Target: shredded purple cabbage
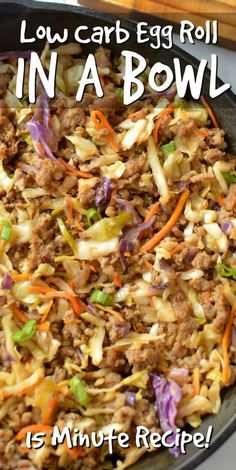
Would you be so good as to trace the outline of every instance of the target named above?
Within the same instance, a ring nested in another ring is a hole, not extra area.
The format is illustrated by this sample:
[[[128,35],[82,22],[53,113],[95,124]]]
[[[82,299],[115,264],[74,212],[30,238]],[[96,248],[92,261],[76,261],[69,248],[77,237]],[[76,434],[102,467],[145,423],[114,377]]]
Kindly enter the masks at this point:
[[[114,181],[113,180],[106,177],[104,177],[101,182],[101,183],[96,189],[94,203],[95,207],[101,212],[105,209],[110,200],[113,188]]]
[[[226,220],[223,220],[221,223],[221,227],[222,231],[226,234],[229,234],[233,226],[231,222]]]
[[[122,198],[118,195],[115,195],[113,198],[116,203],[123,209],[128,212],[131,213],[135,214],[135,209],[131,202],[126,200]]]
[[[125,268],[125,259],[124,254],[126,251],[131,252],[133,251],[135,242],[138,238],[142,232],[150,228],[153,223],[155,219],[154,215],[148,222],[139,224],[136,227],[128,229],[124,234],[120,241],[119,245],[118,250],[120,257],[120,259],[123,269]]]
[[[29,59],[31,54],[31,51],[27,51],[29,50],[25,51],[15,51],[1,52],[0,55],[0,60],[8,60],[22,58]]]
[[[169,101],[172,101],[176,95],[177,92],[176,87],[174,84],[171,88],[162,92],[156,92],[144,95],[142,98],[143,99],[150,99],[162,97],[162,96],[166,96]]]
[[[164,432],[172,430],[172,435],[167,439],[168,443],[173,443],[175,440],[177,427],[176,426],[175,421],[177,413],[177,406],[181,399],[182,395],[182,391],[179,385],[173,380],[168,380],[155,374],[151,374],[151,377],[153,388],[155,395],[155,404],[159,417],[161,426]],[[180,448],[175,446],[169,449],[170,453],[175,457],[178,457],[180,454]]]
[[[136,394],[134,392],[126,391],[125,394],[125,404],[129,406],[134,406],[136,402]]]
[[[128,229],[125,233],[124,235],[124,239],[133,242],[135,242],[138,238],[142,232],[150,228],[154,222],[155,218],[155,216],[153,216],[148,222],[139,224],[136,227]]]
[[[39,95],[36,102],[35,112],[33,118],[27,122],[27,127],[30,132],[34,145],[35,149],[39,155],[44,156],[44,153],[39,150],[41,149],[37,147],[35,143],[37,142],[41,144],[47,157],[51,159],[55,160],[55,156],[54,156],[50,147],[55,146],[55,138],[49,124],[50,112],[48,106],[48,102],[46,96],[42,95]],[[41,121],[39,120],[41,116]]]
[[[5,273],[3,277],[2,283],[2,287],[4,290],[8,290],[10,289],[12,284],[11,277],[9,273]]]
[[[132,252],[134,248],[134,244],[130,241],[126,240],[127,239],[122,238],[119,243],[118,250],[118,251],[120,258],[121,264],[124,270],[126,266],[126,265],[124,253],[127,252]]]

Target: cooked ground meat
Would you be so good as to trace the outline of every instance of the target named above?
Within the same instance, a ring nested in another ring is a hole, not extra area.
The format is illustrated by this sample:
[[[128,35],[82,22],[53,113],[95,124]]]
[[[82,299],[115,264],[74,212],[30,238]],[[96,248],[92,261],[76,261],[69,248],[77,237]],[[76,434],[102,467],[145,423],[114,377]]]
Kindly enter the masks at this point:
[[[76,103],[75,92],[78,85],[74,76],[86,60],[78,45],[74,45],[74,54],[63,53],[64,46],[60,49],[59,64],[62,70],[60,88],[68,90],[68,97],[56,89],[56,98],[48,100],[46,95],[37,97],[37,105],[27,105],[27,96],[19,113],[5,105],[7,81],[13,77],[4,74],[0,79],[0,158],[2,162],[0,189],[1,200],[0,243],[1,251],[0,274],[1,291],[0,352],[0,439],[0,468],[38,470],[110,468],[114,459],[127,463],[135,446],[135,427],[141,425],[155,432],[164,432],[158,382],[173,413],[173,426],[185,427],[192,415],[204,414],[201,402],[196,395],[198,373],[200,387],[198,391],[210,414],[220,402],[220,390],[225,386],[224,376],[228,375],[230,385],[236,381],[234,337],[236,323],[233,319],[227,347],[229,362],[225,361],[226,352],[222,345],[225,329],[231,327],[231,301],[234,297],[234,280],[236,235],[235,216],[236,185],[221,188],[214,166],[216,161],[227,162],[228,176],[234,177],[235,157],[227,152],[222,129],[213,129],[205,112],[201,123],[191,104],[174,110],[176,101],[170,100],[169,115],[157,115],[160,96],[150,93],[143,75],[146,97],[126,108],[120,95],[122,59],[101,48],[95,54],[104,97],[98,98],[92,85],[87,86],[81,103]],[[109,455],[108,446],[72,449],[63,444],[53,449],[48,436],[44,447],[38,451],[25,452],[24,428],[31,425],[79,428],[80,432],[91,434],[114,426],[130,435],[130,449],[122,449],[116,444],[114,457]],[[163,145],[175,141],[176,151],[166,154]],[[215,369],[221,374],[222,380],[212,381]],[[68,135],[80,138],[74,142],[68,139]],[[152,140],[154,136],[154,151],[150,152]],[[98,112],[96,120],[92,112],[95,108]],[[43,95],[39,85],[36,93]]]

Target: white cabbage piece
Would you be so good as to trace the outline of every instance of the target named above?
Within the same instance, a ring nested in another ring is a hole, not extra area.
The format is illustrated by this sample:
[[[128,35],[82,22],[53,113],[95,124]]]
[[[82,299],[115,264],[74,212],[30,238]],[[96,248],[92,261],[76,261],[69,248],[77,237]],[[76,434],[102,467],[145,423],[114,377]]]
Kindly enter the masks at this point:
[[[161,195],[160,200],[162,204],[167,204],[169,200],[170,196],[170,194],[168,186],[164,172],[159,159],[157,151],[156,146],[152,137],[150,137],[148,141],[147,151],[147,155],[150,167],[151,167],[154,179],[157,186],[157,188],[160,194]]]
[[[118,247],[119,239],[118,237],[114,237],[111,239],[106,241],[98,242],[100,241],[86,240],[80,240],[76,242],[77,248],[76,258],[80,259],[81,260],[93,260],[103,256],[106,256],[111,253],[116,251]]]
[[[14,183],[14,178],[9,178],[9,177],[3,167],[3,163],[1,159],[0,161],[0,185],[6,192],[10,191],[13,187]]]
[[[116,162],[108,166],[105,166],[107,165],[101,167],[101,172],[102,176],[112,179],[118,179],[122,176],[126,169],[126,165],[122,162],[120,161],[116,161]]]
[[[91,160],[93,157],[98,156],[99,152],[97,146],[91,141],[80,136],[75,133],[71,135],[66,136],[66,139],[70,141],[75,147],[75,151],[78,156],[82,161]]]
[[[175,322],[176,320],[176,314],[174,309],[170,301],[157,297],[152,297],[152,302],[156,310],[157,314],[157,318],[159,321],[168,322]]]

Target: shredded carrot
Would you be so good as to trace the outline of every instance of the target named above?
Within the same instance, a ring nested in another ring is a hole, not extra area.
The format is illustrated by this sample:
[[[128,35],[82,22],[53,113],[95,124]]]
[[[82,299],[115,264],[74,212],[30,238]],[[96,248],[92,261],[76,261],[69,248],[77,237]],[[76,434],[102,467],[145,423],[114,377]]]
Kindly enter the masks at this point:
[[[84,228],[82,226],[79,221],[79,214],[77,213],[74,219],[74,224],[78,231],[84,231]]]
[[[114,274],[113,277],[113,282],[115,285],[116,286],[120,288],[122,287],[122,282],[120,276],[118,274]]]
[[[53,427],[45,424],[36,424],[32,425],[29,425],[25,427],[22,428],[17,434],[15,438],[18,441],[22,440],[26,436],[28,432],[32,432],[30,433],[35,434],[38,432],[50,433],[53,432]]]
[[[99,110],[93,110],[91,113],[91,117],[94,124],[97,128],[101,130],[105,129],[108,131],[107,138],[108,141],[114,151],[118,151],[118,145],[114,139],[116,135],[115,131],[112,128],[104,114]]]
[[[125,257],[130,257],[131,255],[129,251],[125,251],[124,254]]]
[[[64,168],[69,174],[81,177],[87,179],[85,178],[89,179],[95,176],[93,174],[81,171],[74,167],[70,165],[61,158],[58,158],[58,161]]]
[[[45,294],[45,298],[47,299],[54,298],[62,298],[66,299],[70,301],[73,309],[76,316],[80,316],[81,310],[80,306],[83,306],[83,308],[88,307],[80,300],[78,298],[77,300],[75,296],[64,291],[58,291],[52,288],[51,288],[44,286],[30,286],[28,290],[32,293],[36,293]]]
[[[33,141],[35,147],[37,152],[40,154],[45,154],[45,150],[41,143],[38,141]]]
[[[182,212],[187,199],[190,193],[189,189],[185,189],[183,193],[181,195],[177,203],[173,213],[169,220],[168,221],[161,230],[154,235],[151,239],[142,246],[140,251],[143,252],[152,250],[166,235],[170,232],[177,222]]]
[[[224,207],[225,203],[224,201],[224,197],[220,194],[217,194],[216,199],[218,203],[221,207]]]
[[[41,318],[40,322],[41,324],[44,323],[48,316],[52,307],[53,303],[53,301],[50,301],[47,306]]]
[[[15,305],[11,305],[11,309],[13,313],[14,316],[23,323],[25,323],[29,320],[28,319],[23,312],[20,311]]]
[[[75,289],[75,285],[73,281],[70,281],[69,284],[70,287],[73,291]]]
[[[200,393],[200,372],[198,367],[196,367],[193,372],[193,383],[192,381],[194,396],[201,394]]]
[[[201,102],[203,106],[204,106],[208,113],[215,128],[219,128],[220,127],[213,111],[209,105],[207,101],[204,96],[201,96],[200,99]]]
[[[14,281],[21,281],[28,280],[32,278],[32,274],[30,273],[24,273],[20,274],[14,273],[16,274],[11,274],[11,280]]]
[[[180,242],[176,247],[172,249],[170,253],[171,255],[175,254],[179,252],[185,247],[186,243],[184,242]]]
[[[52,396],[48,401],[47,409],[45,411],[42,417],[43,424],[50,424],[51,421],[56,410],[58,406],[58,400],[56,396]]]
[[[146,266],[149,270],[152,270],[153,266],[150,262],[144,259],[144,262]]]
[[[146,223],[156,214],[158,209],[160,205],[160,202],[158,201],[152,205],[144,220],[144,223]]]
[[[197,134],[202,137],[204,137],[204,138],[209,136],[209,132],[206,130],[201,128],[197,128],[199,129],[196,129],[196,134]]]
[[[68,453],[73,460],[76,460],[79,456],[83,456],[87,453],[86,452],[84,448],[80,446],[73,448],[70,449],[68,446],[66,446],[67,450]]]
[[[68,207],[68,211],[67,222],[70,226],[71,225],[73,214],[73,208],[72,197],[68,194],[66,194],[65,199],[66,203]]]
[[[173,112],[173,107],[167,107],[161,111],[157,117],[157,118],[154,125],[153,134],[154,141],[157,145],[158,141],[158,134],[161,123],[164,117],[167,116]]]
[[[228,385],[231,374],[230,366],[230,362],[229,351],[228,352],[230,342],[230,338],[232,326],[236,311],[236,301],[235,301],[232,308],[229,316],[227,322],[225,330],[223,335],[222,342],[223,358],[224,362],[224,366],[222,374],[222,380],[226,386],[227,385]]]
[[[37,325],[37,329],[41,331],[49,331],[50,326],[50,322],[48,321],[44,321],[46,322],[43,322]]]

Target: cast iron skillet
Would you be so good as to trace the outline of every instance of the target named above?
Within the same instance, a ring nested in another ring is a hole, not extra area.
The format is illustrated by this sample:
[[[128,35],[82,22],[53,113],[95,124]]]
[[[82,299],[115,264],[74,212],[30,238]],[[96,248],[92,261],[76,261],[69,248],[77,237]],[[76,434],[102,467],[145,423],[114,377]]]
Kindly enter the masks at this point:
[[[20,49],[19,38],[20,24],[22,19],[28,19],[28,31],[33,34],[39,25],[49,25],[56,31],[62,31],[65,26],[73,32],[76,27],[82,24],[90,26],[103,25],[112,26],[117,18],[103,13],[79,7],[52,3],[40,3],[27,0],[10,2],[5,3],[0,0],[0,51],[15,50]],[[190,470],[203,461],[229,437],[236,429],[236,386],[224,391],[221,410],[218,414],[209,416],[204,419],[201,427],[197,430],[205,434],[210,425],[214,427],[210,448],[198,449],[191,445],[187,447],[187,454],[175,459],[166,450],[150,454],[142,459],[131,468],[138,470]],[[171,65],[173,57],[179,57],[183,64],[191,63],[196,69],[198,61],[190,55],[177,47],[167,51],[162,49],[156,52],[149,47],[135,44],[135,23],[123,18],[123,26],[131,32],[132,43],[119,46],[109,45],[116,53],[125,48],[137,51],[150,59],[150,63],[158,61]],[[236,154],[236,121],[235,117],[236,109],[236,98],[232,92],[227,92],[212,102],[221,126],[227,133],[231,150]],[[208,94],[209,76],[209,70],[204,83],[203,93]],[[31,48],[42,48],[42,42],[34,43]],[[93,50],[95,46],[86,46],[85,52]],[[28,49],[29,45],[24,45],[23,49]],[[158,18],[155,23],[158,24]]]

